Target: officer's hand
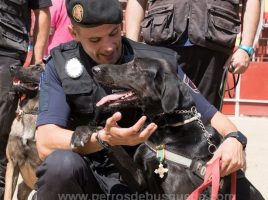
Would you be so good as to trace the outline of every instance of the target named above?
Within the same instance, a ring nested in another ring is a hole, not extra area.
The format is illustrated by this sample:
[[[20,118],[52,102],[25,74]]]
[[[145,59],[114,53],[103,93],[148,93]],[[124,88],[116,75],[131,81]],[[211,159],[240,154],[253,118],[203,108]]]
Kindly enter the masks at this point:
[[[250,62],[250,58],[248,54],[243,50],[238,48],[233,54],[231,57],[230,62],[230,64],[229,71],[234,74],[241,74],[245,72],[248,68]]]
[[[134,125],[128,128],[122,128],[117,125],[117,123],[122,117],[121,113],[117,112],[111,117],[107,119],[104,129],[99,132],[99,135],[101,139],[107,142],[111,145],[126,145],[133,146],[143,142],[147,140],[153,132],[157,129],[157,125],[153,123],[149,124],[146,128],[142,129],[146,120],[145,116],[141,117]]]
[[[245,162],[245,153],[243,150],[242,144],[236,139],[231,137],[229,138],[228,138],[222,143],[214,154],[213,158],[207,163],[209,163],[213,162],[216,158],[220,157],[221,161],[220,171],[221,173],[221,177],[226,176],[240,169],[244,166]]]

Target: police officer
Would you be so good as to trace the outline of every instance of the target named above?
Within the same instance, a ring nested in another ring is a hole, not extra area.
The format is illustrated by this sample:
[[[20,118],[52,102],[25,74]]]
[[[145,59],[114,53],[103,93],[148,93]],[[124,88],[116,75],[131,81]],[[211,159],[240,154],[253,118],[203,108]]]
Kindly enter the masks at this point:
[[[85,193],[90,200],[94,195],[124,194],[129,192],[128,186],[122,180],[118,171],[105,155],[102,144],[117,145],[126,145],[133,146],[144,142],[157,128],[157,124],[151,123],[143,129],[146,117],[138,115],[130,126],[121,126],[120,122],[134,119],[130,117],[126,118],[124,114],[117,112],[108,118],[102,129],[98,133],[93,133],[89,141],[82,147],[72,148],[73,141],[72,136],[74,132],[81,131],[81,125],[86,125],[91,122],[96,114],[96,104],[106,93],[110,93],[109,88],[102,88],[93,80],[91,71],[92,67],[98,64],[121,64],[131,61],[134,57],[154,57],[166,59],[176,65],[176,53],[169,49],[154,47],[131,41],[121,36],[122,11],[118,0],[66,0],[67,13],[73,24],[68,28],[74,40],[54,48],[51,52],[51,58],[47,60],[44,74],[41,81],[39,114],[37,122],[37,133],[36,138],[38,153],[43,162],[37,170],[37,192],[34,198],[48,200],[58,199],[60,195],[72,195]],[[221,176],[226,175],[241,168],[244,162],[243,151],[244,142],[234,137],[228,137],[217,150],[213,159],[221,156]],[[199,93],[193,95],[199,111],[202,115],[204,123],[211,123],[224,137],[231,132],[236,132],[237,128],[223,115],[205,100]],[[108,197],[100,196],[94,197],[99,199]]]
[[[29,36],[31,21],[31,10],[33,8],[36,20],[36,24],[34,33],[35,44],[32,63],[42,63],[43,52],[46,45],[50,23],[50,16],[48,8],[51,4],[51,0],[0,0],[0,78],[0,199],[2,199],[4,191],[4,181],[6,165],[6,148],[9,132],[10,132],[11,124],[15,116],[15,111],[17,107],[17,97],[10,91],[12,84],[11,76],[9,70],[9,65],[22,65],[25,61],[29,40]]]

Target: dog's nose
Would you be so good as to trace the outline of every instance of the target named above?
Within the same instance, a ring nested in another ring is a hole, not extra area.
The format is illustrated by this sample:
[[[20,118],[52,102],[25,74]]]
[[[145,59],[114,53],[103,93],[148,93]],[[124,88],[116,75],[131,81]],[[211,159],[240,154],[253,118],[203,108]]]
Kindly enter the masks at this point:
[[[10,68],[11,73],[12,72],[17,70],[20,66],[16,65],[11,65]]]
[[[95,76],[96,75],[101,71],[101,68],[97,66],[96,66],[92,68],[92,72]]]
[[[10,68],[11,71],[13,71],[17,68],[16,67],[15,65],[11,65]]]

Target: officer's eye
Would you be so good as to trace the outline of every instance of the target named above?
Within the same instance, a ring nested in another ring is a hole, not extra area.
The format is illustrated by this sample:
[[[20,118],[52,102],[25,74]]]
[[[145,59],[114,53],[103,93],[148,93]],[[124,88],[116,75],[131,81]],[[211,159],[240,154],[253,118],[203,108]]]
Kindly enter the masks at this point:
[[[111,33],[110,36],[114,36],[117,35],[118,31],[118,29],[117,29]]]
[[[100,41],[100,38],[89,38],[89,41],[93,43],[96,43]]]
[[[117,28],[112,31],[109,35],[112,36],[114,36],[118,34],[119,30],[118,26]]]

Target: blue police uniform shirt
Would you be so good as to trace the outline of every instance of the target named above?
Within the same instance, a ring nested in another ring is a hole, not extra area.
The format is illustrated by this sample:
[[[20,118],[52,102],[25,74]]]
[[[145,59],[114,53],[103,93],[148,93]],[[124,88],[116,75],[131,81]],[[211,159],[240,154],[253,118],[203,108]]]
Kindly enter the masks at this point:
[[[54,64],[53,59],[51,59],[46,66],[44,74],[41,76],[40,85],[40,92],[39,113],[37,121],[37,126],[48,124],[55,124],[63,127],[67,126],[70,113],[70,107],[66,100],[66,96],[62,87],[61,88],[61,83],[56,71]],[[201,113],[201,119],[206,125],[218,110],[212,105],[202,96],[198,90],[185,74],[182,70],[180,66],[178,66],[178,75],[189,88],[192,95],[196,104],[196,107],[199,113]]]

